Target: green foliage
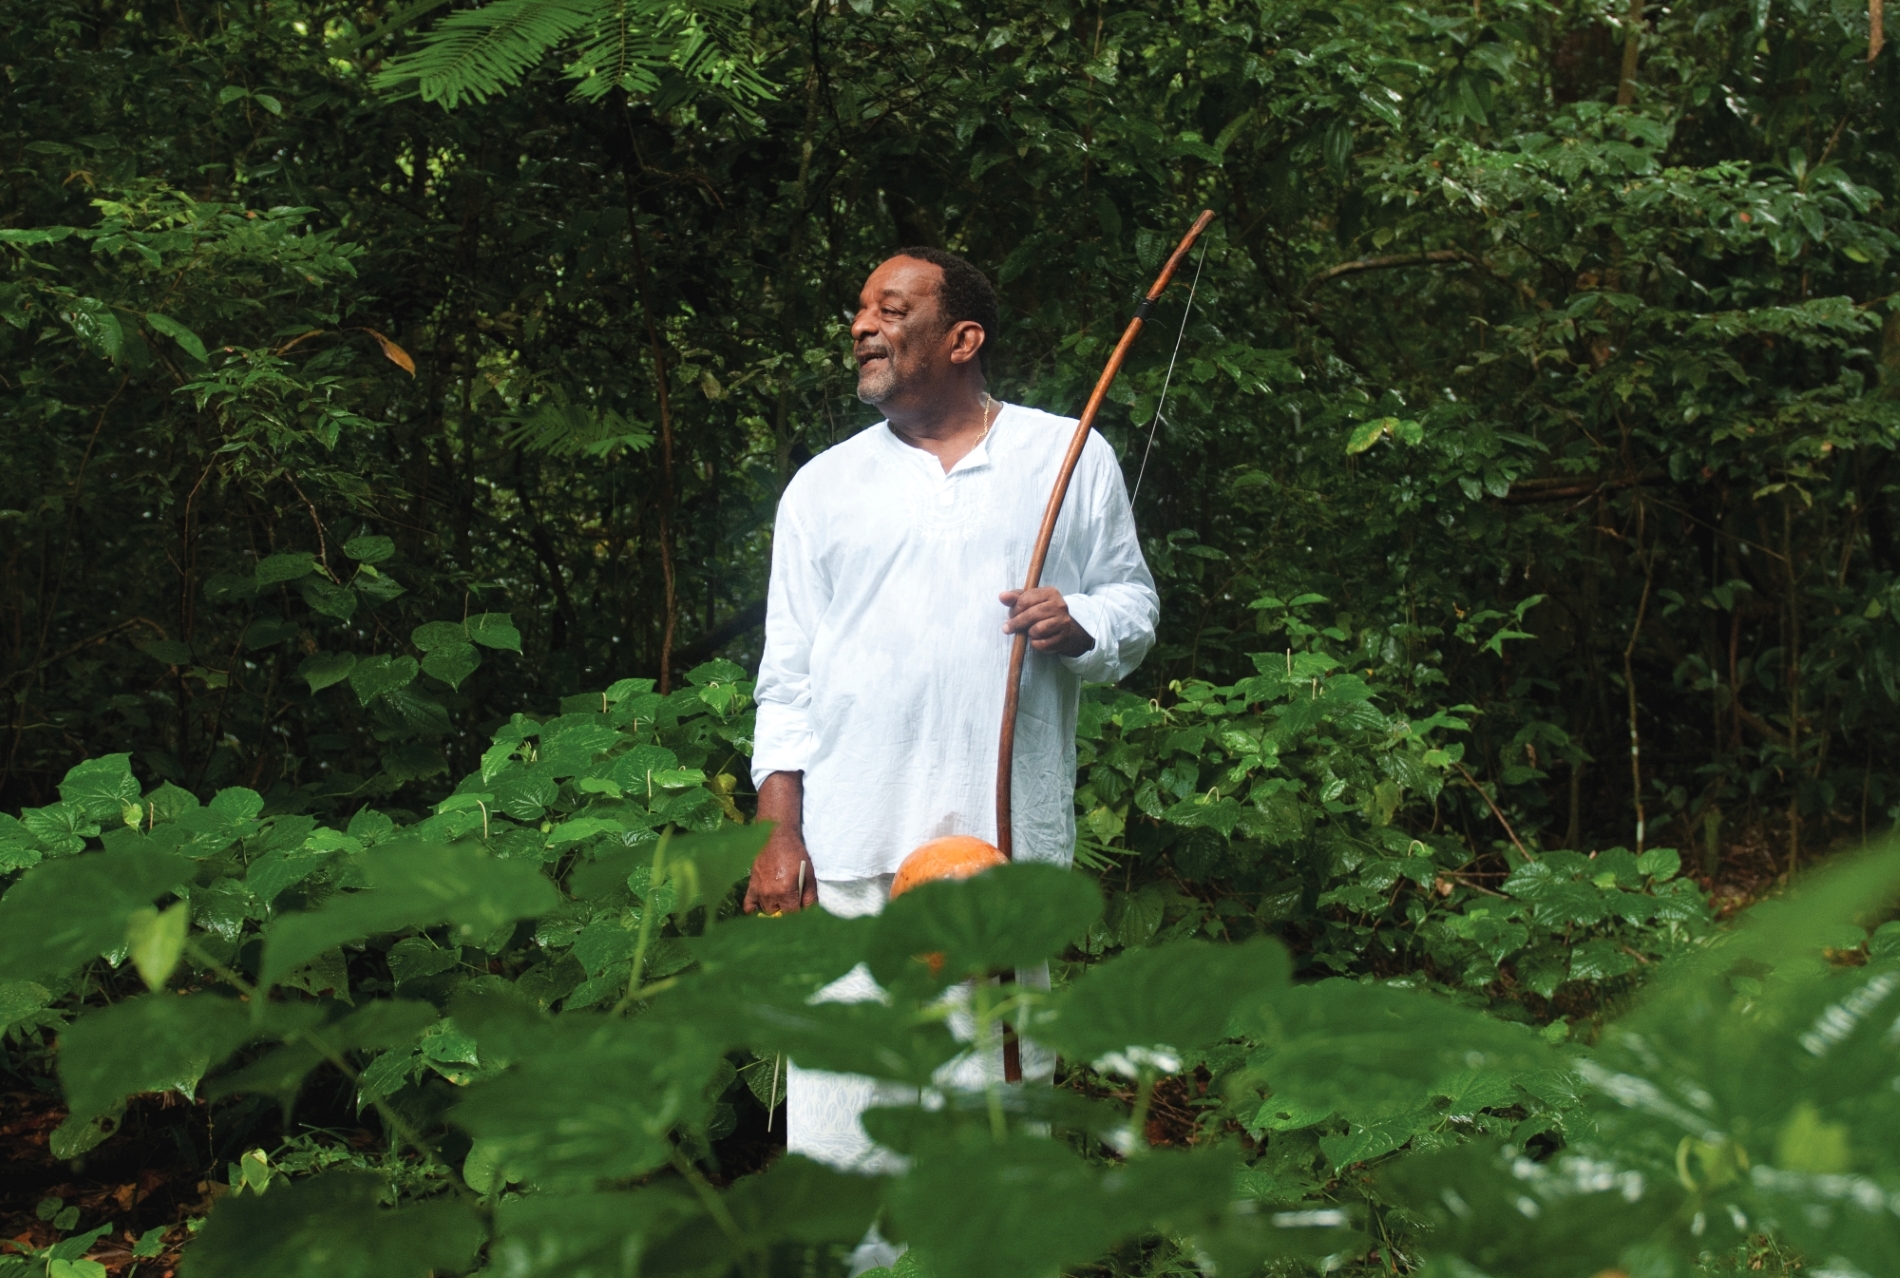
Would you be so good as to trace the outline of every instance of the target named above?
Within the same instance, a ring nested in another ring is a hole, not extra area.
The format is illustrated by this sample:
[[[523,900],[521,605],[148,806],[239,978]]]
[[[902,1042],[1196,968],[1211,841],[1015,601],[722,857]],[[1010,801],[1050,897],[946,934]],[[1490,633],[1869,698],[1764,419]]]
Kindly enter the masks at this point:
[[[341,1164],[239,1163],[230,1196],[187,1251],[186,1272],[217,1274],[258,1261],[295,1273],[465,1272],[481,1249],[508,1273],[682,1274],[769,1271],[849,1248],[873,1222],[910,1243],[930,1274],[959,1278],[1071,1268],[1141,1239],[1162,1239],[1234,1270],[1367,1248],[1368,1229],[1463,1273],[1580,1275],[1620,1265],[1688,1275],[1704,1249],[1741,1246],[1761,1230],[1874,1273],[1896,1254],[1883,1183],[1892,1107],[1883,1004],[1900,986],[1892,939],[1859,926],[1900,894],[1900,849],[1866,855],[1723,932],[1699,931],[1592,1047],[1577,1047],[1403,980],[1290,981],[1286,950],[1269,938],[1229,946],[1177,937],[1092,961],[1054,992],[974,985],[977,1041],[1007,1019],[1074,1062],[1062,1089],[950,1088],[942,1069],[968,1048],[945,1027],[943,989],[955,976],[1059,958],[1101,928],[1099,891],[1086,876],[1029,864],[917,889],[873,919],[739,917],[738,886],[766,830],[727,819],[703,770],[674,767],[693,743],[746,733],[744,686],[716,709],[707,682],[666,699],[633,684],[546,720],[517,715],[440,811],[405,827],[365,809],[343,831],[271,811],[250,791],[228,790],[198,809],[154,791],[120,800],[147,819],[24,872],[0,901],[0,912],[54,900],[70,915],[106,900],[120,931],[58,931],[69,1003],[128,956],[166,918],[185,923],[174,958],[189,994],[161,989],[81,1013],[60,1035],[59,1072],[72,1111],[54,1146],[67,1157],[110,1139],[129,1096],[167,1089],[299,1104],[315,1071],[338,1069],[420,1164],[402,1177]],[[913,1085],[919,1102],[866,1120],[903,1163],[885,1176],[847,1176],[795,1158],[715,1192],[700,1171],[746,1052]],[[1187,1150],[1148,1150],[1145,1119],[1159,1076],[1196,1063],[1211,1072],[1214,1127]],[[1589,880],[1551,852],[1515,870],[1526,909],[1544,909],[1567,886],[1634,894],[1671,859],[1601,856]],[[813,1002],[817,990],[867,960],[885,981],[885,1002]],[[499,782],[518,768],[550,776],[528,817],[511,816]],[[73,769],[72,794],[124,767],[111,759]],[[36,957],[27,947],[3,971],[23,994]],[[1087,1099],[1133,1079],[1133,1111]],[[130,886],[128,857],[149,857],[165,874]]]
[[[459,941],[479,940],[518,917],[538,916],[554,906],[556,895],[532,865],[496,860],[480,848],[397,841],[381,844],[363,854],[356,868],[365,882],[365,890],[334,895],[318,909],[281,917],[266,940],[258,981],[267,990],[288,973],[343,942],[409,925],[452,924],[451,936]]]
[[[1577,1062],[1587,1121],[1576,1123],[1571,1146],[1545,1165],[1524,1160],[1513,1148],[1472,1148],[1394,1168],[1395,1187],[1478,1272],[1541,1274],[1644,1265],[1655,1273],[1684,1273],[1705,1248],[1728,1253],[1763,1231],[1832,1266],[1878,1273],[1900,1257],[1900,1232],[1885,1204],[1894,1173],[1888,1141],[1862,1142],[1856,1134],[1889,1131],[1894,1120],[1882,1007],[1900,987],[1900,972],[1880,958],[1861,966],[1834,966],[1821,956],[1842,933],[1894,898],[1900,851],[1890,846],[1833,871],[1791,900],[1755,912],[1741,927],[1652,985],[1634,1013],[1611,1026],[1601,1047]],[[1508,1234],[1492,1227],[1499,1218],[1513,1220]]]
[[[1326,1262],[1441,1272],[1670,1274],[1697,1263],[1890,1271],[1888,1108],[1872,1038],[1894,949],[1867,908],[1883,869],[1825,911],[1760,920],[1800,954],[1713,927],[1699,884],[1793,873],[1818,846],[1878,830],[1896,804],[1897,608],[1894,59],[1868,59],[1864,5],[1647,6],[1627,104],[1616,104],[1627,7],[1604,2],[1232,7],[560,5],[240,10],[186,1],[169,11],[16,4],[4,31],[9,181],[0,197],[4,758],[0,770],[0,1018],[10,1068],[35,1071],[55,1038],[72,1113],[55,1153],[114,1141],[125,1097],[168,1086],[282,1113],[341,1091],[391,1148],[279,1162],[217,1208],[187,1267],[538,1273],[806,1271],[872,1215],[938,1253],[906,1274],[1094,1263],[1153,1273]],[[1179,355],[1140,347],[1099,423],[1128,466],[1164,604],[1162,642],[1130,687],[1084,694],[1078,858],[1099,881],[933,891],[885,920],[734,920],[729,889],[760,832],[742,827],[749,688],[774,498],[797,463],[862,425],[837,309],[891,245],[938,242],[971,255],[1003,289],[994,389],[1011,400],[1073,412],[1129,305],[1189,213],[1221,211]],[[1058,990],[985,990],[983,1016],[1040,1028],[1070,1059],[1058,1096],[960,1096],[879,1129],[915,1159],[903,1178],[848,1184],[798,1164],[708,1201],[689,1179],[778,1055],[924,1087],[959,1050],[936,1001],[954,973],[1054,956]],[[1000,1191],[993,1149],[1033,1186],[1073,1185],[1032,1256],[993,1226],[1040,1201]],[[890,1005],[805,1001],[860,960],[888,977]],[[33,1271],[82,1273],[95,1230],[31,1252]],[[1146,1150],[1144,1116],[1165,1108],[1189,1151]],[[1186,1121],[1166,1095],[1207,1081]]]
[[[219,1278],[254,1273],[261,1264],[273,1272],[314,1278],[347,1275],[352,1278],[423,1278],[440,1271],[465,1272],[481,1244],[482,1230],[473,1210],[455,1201],[424,1202],[389,1211],[380,1205],[385,1188],[372,1176],[334,1171],[260,1195],[234,1196],[206,1227],[180,1271],[195,1278]]]
[[[562,75],[576,82],[572,93],[581,100],[597,103],[611,94],[656,95],[674,103],[701,88],[720,93],[741,104],[771,96],[771,87],[749,63],[742,20],[746,7],[734,0],[693,0],[692,4],[653,0],[631,5],[603,0],[491,0],[483,5],[448,13],[425,34],[419,49],[391,60],[374,80],[381,89],[410,87],[423,99],[451,108],[468,101],[481,102],[517,84],[559,46],[572,50]]]
[[[1439,828],[1445,803],[1460,790],[1490,798],[1463,766],[1471,707],[1407,711],[1405,679],[1429,688],[1444,677],[1423,663],[1399,670],[1373,634],[1348,649],[1349,631],[1309,621],[1323,600],[1311,595],[1287,602],[1264,597],[1257,610],[1287,636],[1282,652],[1253,654],[1254,675],[1226,686],[1184,681],[1167,707],[1113,689],[1090,690],[1079,724],[1078,856],[1113,882],[1121,865],[1127,889],[1113,894],[1084,948],[1098,954],[1197,933],[1237,940],[1262,930],[1302,937],[1305,969],[1342,974],[1415,969],[1448,986],[1478,990],[1542,1020],[1554,997],[1626,985],[1637,970],[1702,935],[1710,923],[1706,902],[1673,850],[1532,851],[1487,812],[1499,837],[1450,838]],[[1500,626],[1485,642],[1511,635]]]
[[[184,6],[154,25],[39,5],[7,24],[16,179],[0,212],[9,474],[0,527],[22,611],[0,640],[13,737],[0,777],[20,806],[47,807],[72,756],[122,753],[181,788],[282,787],[315,814],[373,799],[418,810],[475,763],[457,716],[486,723],[583,687],[755,650],[771,502],[798,461],[864,423],[835,315],[876,255],[906,241],[949,244],[997,276],[1008,304],[995,388],[1013,400],[1072,411],[1104,355],[1105,331],[1195,207],[1221,211],[1153,450],[1145,438],[1169,364],[1161,341],[1139,349],[1100,426],[1141,480],[1140,521],[1164,592],[1163,635],[1138,692],[1175,712],[1174,685],[1238,688],[1284,615],[1263,601],[1300,599],[1347,676],[1372,666],[1382,712],[1422,722],[1455,705],[1464,753],[1417,776],[1347,776],[1355,806],[1483,848],[1501,833],[1487,797],[1529,848],[1691,847],[1690,874],[1710,878],[1725,842],[1770,842],[1779,872],[1833,838],[1875,830],[1893,805],[1891,710],[1900,691],[1890,460],[1895,437],[1891,79],[1854,7],[1647,13],[1630,103],[1619,105],[1621,11],[1602,3],[1388,6],[1346,12],[1276,0],[1240,12],[845,4],[819,17],[772,7],[523,3],[229,16]],[[1192,795],[1151,793],[1224,837],[1286,831],[1235,826],[1250,804],[1208,776]],[[504,606],[533,663],[466,629]],[[1112,845],[1129,796],[1101,794],[1089,838]],[[401,638],[432,624],[466,627],[457,648]],[[398,80],[456,111],[372,92]],[[4,831],[0,865],[45,854]],[[39,819],[53,845],[77,837],[56,811]]]

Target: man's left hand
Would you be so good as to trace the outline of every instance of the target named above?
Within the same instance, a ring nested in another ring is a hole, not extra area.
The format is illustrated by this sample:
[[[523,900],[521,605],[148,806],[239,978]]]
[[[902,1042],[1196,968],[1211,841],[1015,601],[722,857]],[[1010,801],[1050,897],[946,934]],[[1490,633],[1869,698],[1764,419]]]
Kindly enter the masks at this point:
[[[1026,632],[1035,651],[1078,658],[1095,646],[1095,640],[1071,615],[1061,592],[1049,587],[1038,587],[1030,590],[1014,590],[1002,592],[999,598],[1011,611],[1004,628],[1007,634]]]

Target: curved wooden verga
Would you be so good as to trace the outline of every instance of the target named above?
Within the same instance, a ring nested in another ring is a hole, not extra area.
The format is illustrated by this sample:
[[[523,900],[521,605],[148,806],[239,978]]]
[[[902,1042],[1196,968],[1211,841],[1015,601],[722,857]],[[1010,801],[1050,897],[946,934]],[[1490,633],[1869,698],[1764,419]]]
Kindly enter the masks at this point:
[[[1047,504],[1028,569],[1024,590],[1037,588],[1071,480],[1097,414],[1134,341],[1144,325],[1150,306],[1165,291],[1181,261],[1215,216],[1213,210],[1204,210],[1169,258],[1114,349],[1080,417]],[[1013,859],[1012,794],[1014,740],[1022,673],[1028,648],[1028,633],[1015,635],[1010,658],[1000,734],[996,786],[996,819],[997,845],[1006,858]]]

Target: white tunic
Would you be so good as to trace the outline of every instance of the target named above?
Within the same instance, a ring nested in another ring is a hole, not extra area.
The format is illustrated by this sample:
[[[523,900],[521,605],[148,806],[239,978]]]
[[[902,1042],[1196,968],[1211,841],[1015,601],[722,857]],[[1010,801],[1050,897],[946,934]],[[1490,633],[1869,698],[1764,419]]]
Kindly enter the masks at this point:
[[[881,422],[819,455],[798,472],[786,489],[777,514],[752,770],[758,783],[775,771],[804,772],[804,837],[819,880],[867,878],[892,872],[918,843],[952,833],[995,839],[994,784],[1000,716],[1010,646],[999,592],[1021,587],[1043,511],[1075,422],[1035,410],[1006,404],[985,440],[946,474],[936,456],[905,443]],[[1152,643],[1160,604],[1138,543],[1123,477],[1110,446],[1092,433],[1081,457],[1041,582],[1062,592],[1073,617],[1097,642],[1081,658],[1028,654],[1017,729],[1013,790],[1015,854],[1019,859],[1067,862],[1074,852],[1074,729],[1080,682],[1118,680],[1139,664]]]

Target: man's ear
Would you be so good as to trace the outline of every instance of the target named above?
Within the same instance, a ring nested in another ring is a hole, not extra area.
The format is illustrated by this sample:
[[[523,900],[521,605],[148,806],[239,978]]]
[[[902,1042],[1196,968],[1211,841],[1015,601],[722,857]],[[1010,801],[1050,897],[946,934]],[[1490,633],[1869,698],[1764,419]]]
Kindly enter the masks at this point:
[[[975,360],[986,339],[986,333],[982,326],[974,321],[961,321],[951,326],[950,334],[951,345],[950,358],[953,364],[962,364]]]

